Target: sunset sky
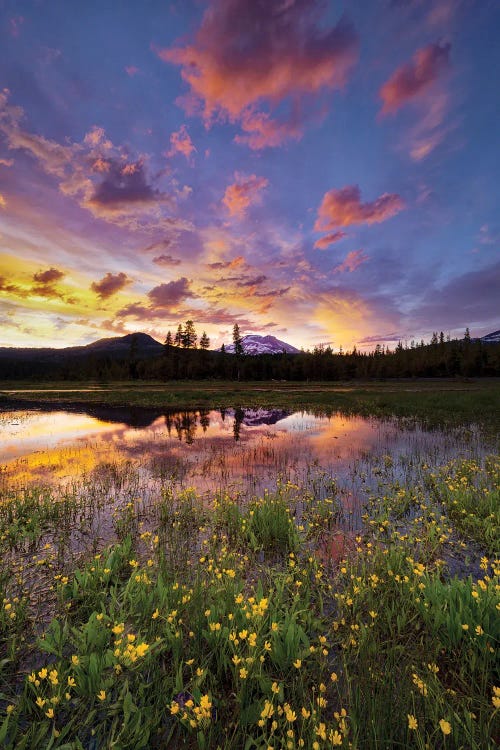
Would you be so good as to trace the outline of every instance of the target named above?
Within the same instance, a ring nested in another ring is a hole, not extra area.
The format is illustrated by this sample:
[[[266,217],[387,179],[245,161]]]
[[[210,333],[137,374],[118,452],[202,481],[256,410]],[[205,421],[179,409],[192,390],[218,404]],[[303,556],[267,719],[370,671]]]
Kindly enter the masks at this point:
[[[329,342],[333,347],[373,349],[375,345],[430,338],[434,330],[461,337],[467,325],[474,337],[500,328],[500,2],[494,0],[175,0],[156,1],[0,0],[0,346],[68,346],[141,330],[161,340],[181,322],[192,318],[199,334],[205,329],[214,348],[230,340],[235,321],[243,333],[272,334],[300,348]]]

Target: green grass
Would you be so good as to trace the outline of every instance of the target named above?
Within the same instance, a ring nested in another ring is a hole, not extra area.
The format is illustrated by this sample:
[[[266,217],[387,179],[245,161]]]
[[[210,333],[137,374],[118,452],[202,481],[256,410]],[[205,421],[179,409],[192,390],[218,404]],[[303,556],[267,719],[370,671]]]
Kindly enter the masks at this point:
[[[118,383],[58,383],[54,384],[8,383],[0,384],[0,406],[6,408],[17,403],[51,403],[57,406],[70,405],[83,407],[91,405],[124,406],[185,409],[193,408],[252,407],[306,408],[312,411],[338,410],[352,414],[383,416],[416,417],[430,424],[475,422],[479,421],[496,429],[500,423],[500,381],[495,379],[473,380],[460,379],[446,380],[411,380],[403,381],[332,383],[317,383],[267,382],[241,383],[217,381],[152,383],[148,382]]]
[[[289,482],[248,502],[226,490],[210,500],[198,497],[194,489],[163,483],[161,492],[147,501],[146,487],[127,494],[125,473],[105,490],[87,481],[83,494],[61,494],[57,490],[5,492],[0,505],[0,746],[8,750],[186,748],[237,750],[352,748],[463,748],[483,750],[497,746],[500,693],[497,652],[499,633],[499,561],[483,554],[479,569],[468,567],[468,541],[472,531],[480,539],[480,530],[461,521],[474,502],[497,503],[500,460],[456,461],[445,467],[421,465],[412,481],[402,484],[391,460],[385,456],[373,469],[379,479],[377,492],[365,503],[363,525],[342,561],[317,555],[322,543],[338,528],[340,509],[334,482],[327,498],[320,500],[308,489]],[[75,548],[75,539],[100,512],[112,522],[114,541],[89,540],[86,547]],[[476,522],[499,538],[498,522],[485,509]],[[442,560],[460,556],[461,571],[453,574]]]

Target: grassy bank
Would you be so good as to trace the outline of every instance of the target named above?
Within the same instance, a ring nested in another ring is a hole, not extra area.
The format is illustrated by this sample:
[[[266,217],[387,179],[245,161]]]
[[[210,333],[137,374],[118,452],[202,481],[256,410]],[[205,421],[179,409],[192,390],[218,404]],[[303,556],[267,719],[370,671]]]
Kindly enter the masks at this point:
[[[351,535],[341,532],[344,508],[334,483],[323,501],[293,483],[278,484],[278,491],[244,502],[227,491],[202,500],[191,488],[179,489],[166,481],[153,499],[134,482],[126,492],[128,468],[115,468],[106,485],[89,482],[79,490],[6,489],[0,508],[1,572],[0,657],[0,745],[5,748],[128,749],[179,747],[237,750],[410,747],[489,749],[497,746],[500,697],[497,654],[499,631],[498,561],[500,464],[497,459],[457,461],[442,467],[419,466],[418,480],[403,485],[388,456],[373,468],[379,478],[378,490],[365,502],[362,531]],[[86,533],[98,513],[108,514],[112,527],[112,543]],[[479,567],[470,566],[470,537],[480,540],[483,551]],[[452,573],[450,561],[460,558],[460,576]],[[483,508],[469,524],[473,506]]]
[[[96,383],[16,384],[8,383],[0,384],[0,407],[31,405],[41,402],[59,407],[70,406],[84,409],[86,405],[122,406],[177,409],[235,407],[271,407],[319,410],[342,410],[347,413],[366,415],[415,417],[430,423],[461,423],[478,420],[496,429],[500,423],[500,380],[408,380],[364,383],[282,383],[270,382],[242,383],[217,381],[152,383],[144,382],[100,384]]]

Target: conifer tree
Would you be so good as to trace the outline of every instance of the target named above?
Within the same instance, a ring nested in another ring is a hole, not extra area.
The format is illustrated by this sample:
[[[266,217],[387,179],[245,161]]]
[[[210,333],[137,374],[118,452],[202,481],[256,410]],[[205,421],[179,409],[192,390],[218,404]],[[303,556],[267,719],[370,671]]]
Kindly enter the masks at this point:
[[[182,338],[182,346],[187,349],[196,348],[197,336],[195,329],[194,324],[192,320],[187,320],[185,324],[183,333]]]
[[[200,344],[200,349],[205,350],[205,351],[209,349],[210,344],[210,340],[205,331],[203,331],[199,344]]]
[[[179,324],[174,339],[174,345],[177,347],[181,347],[183,342],[183,331],[182,324]]]
[[[234,351],[235,355],[240,356],[244,355],[244,349],[239,327],[238,323],[235,323],[233,327],[233,339]]]

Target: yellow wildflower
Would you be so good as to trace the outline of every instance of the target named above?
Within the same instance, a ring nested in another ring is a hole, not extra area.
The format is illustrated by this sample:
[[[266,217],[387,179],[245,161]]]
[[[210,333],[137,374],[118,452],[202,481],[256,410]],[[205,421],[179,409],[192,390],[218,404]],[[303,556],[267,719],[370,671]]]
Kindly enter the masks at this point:
[[[439,725],[441,730],[444,735],[448,735],[451,734],[451,726],[449,722],[443,719],[439,720]]]
[[[408,728],[411,730],[416,730],[418,727],[418,723],[416,717],[413,715],[409,714],[407,715],[408,721]]]

